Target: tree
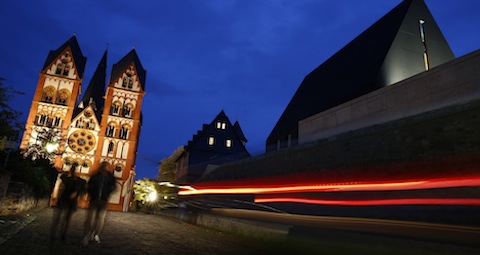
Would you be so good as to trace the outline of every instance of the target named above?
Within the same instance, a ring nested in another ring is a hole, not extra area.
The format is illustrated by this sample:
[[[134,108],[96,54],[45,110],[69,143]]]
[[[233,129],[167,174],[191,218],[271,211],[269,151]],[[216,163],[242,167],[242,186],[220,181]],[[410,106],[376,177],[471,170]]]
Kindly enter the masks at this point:
[[[162,159],[161,163],[159,167],[159,173],[157,179],[157,180],[162,181],[167,181],[172,183],[175,181],[176,161],[184,151],[184,147],[183,146],[179,146],[169,157]]]
[[[15,95],[21,95],[25,94],[14,89],[10,86],[4,84],[5,79],[0,77],[0,138],[6,137],[12,139],[12,138],[17,139],[22,127],[22,123],[18,122],[18,117],[22,113],[13,109],[12,109],[9,103],[13,100]]]
[[[29,160],[24,158],[22,154],[18,151],[12,154],[8,162],[7,167],[10,171],[12,175],[11,177],[13,181],[23,182],[32,189],[35,197],[39,198],[44,197],[49,195],[53,188],[57,175],[57,171],[50,162],[47,158],[38,159],[34,161]]]

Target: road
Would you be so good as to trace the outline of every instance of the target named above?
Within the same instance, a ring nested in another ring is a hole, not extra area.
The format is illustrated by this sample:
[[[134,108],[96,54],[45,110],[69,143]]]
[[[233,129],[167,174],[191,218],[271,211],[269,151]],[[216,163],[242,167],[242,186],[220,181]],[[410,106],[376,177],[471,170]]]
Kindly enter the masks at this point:
[[[273,222],[293,226],[297,228],[324,229],[354,232],[390,236],[394,236],[398,238],[403,238],[455,245],[480,248],[480,227],[474,227],[423,222],[391,220],[345,217],[319,216],[282,213],[276,213],[261,211],[238,209],[214,208],[211,212],[222,216]]]
[[[140,213],[108,212],[106,223],[101,238],[101,243],[92,243],[87,246],[80,246],[83,231],[82,226],[86,211],[80,208],[74,216],[71,229],[66,243],[58,241],[51,247],[48,243],[54,208],[46,208],[30,211],[28,216],[18,217],[9,224],[5,217],[0,225],[0,255],[41,254],[113,254],[117,255],[132,254],[160,254],[177,255],[192,254],[227,255],[300,254],[359,255],[366,254],[398,254],[435,255],[448,254],[463,255],[480,255],[479,228],[446,226],[427,224],[416,224],[407,222],[374,220],[334,217],[324,217],[276,213],[254,212],[247,210],[213,209],[210,215],[218,221],[232,219],[231,217],[248,219],[255,224],[260,225],[264,222],[274,222],[288,226],[287,234],[283,240],[261,240],[234,234],[235,228],[228,231],[219,231],[182,222],[173,217]],[[12,232],[12,226],[16,226],[16,230]]]

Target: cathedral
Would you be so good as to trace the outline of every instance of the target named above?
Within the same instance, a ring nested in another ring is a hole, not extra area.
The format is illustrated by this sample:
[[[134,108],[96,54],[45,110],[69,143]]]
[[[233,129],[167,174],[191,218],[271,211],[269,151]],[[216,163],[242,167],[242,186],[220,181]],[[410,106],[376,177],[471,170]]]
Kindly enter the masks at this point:
[[[108,210],[125,211],[129,209],[135,173],[135,164],[142,121],[141,107],[145,91],[146,72],[143,68],[134,49],[113,65],[108,83],[106,82],[107,66],[107,50],[104,54],[83,94],[82,87],[86,58],[81,51],[75,35],[56,50],[50,52],[39,74],[39,78],[26,123],[20,149],[27,156],[34,157],[43,155],[51,159],[60,176],[67,171],[76,171],[78,175],[86,180],[96,171],[101,162],[109,162],[111,170],[116,178],[116,188],[109,200]],[[51,205],[56,205],[60,184],[59,178],[51,194]],[[78,204],[82,207],[88,207],[88,197],[84,196]]]

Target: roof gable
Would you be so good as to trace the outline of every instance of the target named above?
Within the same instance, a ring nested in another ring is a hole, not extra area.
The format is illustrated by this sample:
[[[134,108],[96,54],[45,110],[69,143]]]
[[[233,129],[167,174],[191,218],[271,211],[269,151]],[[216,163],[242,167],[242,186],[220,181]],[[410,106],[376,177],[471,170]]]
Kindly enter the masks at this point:
[[[239,149],[240,150],[246,151],[244,144],[246,142],[246,138],[245,138],[237,121],[235,126],[233,125],[223,110],[213,119],[213,121],[209,124],[202,124],[202,130],[199,130],[188,143],[185,149],[186,151],[197,150],[201,150],[208,151],[217,152],[221,154],[229,154],[229,151],[237,153]],[[230,139],[232,143],[232,148],[226,150],[224,142],[225,139]],[[214,137],[215,141],[215,144],[211,145],[208,144],[209,137]]]
[[[88,105],[83,109],[79,109],[79,111],[72,120],[71,124],[70,125],[70,129],[73,128],[79,128],[88,129],[98,131],[100,131],[100,121],[95,113],[95,111],[92,106],[93,105]],[[88,128],[88,124],[92,119],[92,121],[95,126],[93,129],[92,128]],[[78,122],[79,120],[83,120],[83,124],[78,125],[80,124]]]
[[[68,48],[70,48],[71,52],[78,75],[81,80],[83,78],[86,61],[87,58],[83,56],[77,40],[75,35],[62,45],[56,50],[52,51],[50,51],[43,66],[42,71],[45,71],[54,61],[56,59]]]
[[[113,84],[114,84],[125,71],[133,64],[134,67],[138,76],[138,81],[139,79],[141,90],[145,91],[146,70],[142,66],[135,49],[132,49],[127,55],[123,57],[120,61],[113,65],[111,75],[110,82],[108,83]]]

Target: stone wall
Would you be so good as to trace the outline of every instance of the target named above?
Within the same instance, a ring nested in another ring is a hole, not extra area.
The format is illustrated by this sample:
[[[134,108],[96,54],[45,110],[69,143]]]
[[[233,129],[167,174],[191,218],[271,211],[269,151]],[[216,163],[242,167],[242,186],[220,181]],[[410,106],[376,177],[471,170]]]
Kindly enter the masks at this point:
[[[417,174],[421,172],[433,174],[440,174],[444,172],[470,173],[479,171],[480,167],[480,99],[463,104],[451,106],[394,121],[372,126],[289,148],[244,160],[238,161],[223,165],[200,180],[202,181],[221,180],[271,176],[282,174],[321,170],[338,175],[356,173],[376,175],[405,174]]]
[[[397,83],[377,90],[309,117],[299,122],[299,143],[304,143],[328,137],[350,131],[407,117],[453,105],[463,104],[476,99],[480,99],[480,50],[469,54]]]

